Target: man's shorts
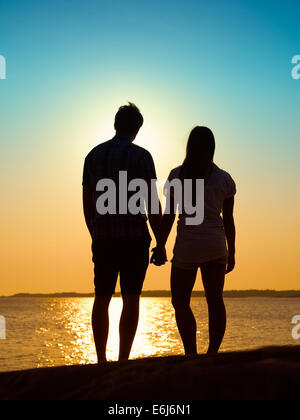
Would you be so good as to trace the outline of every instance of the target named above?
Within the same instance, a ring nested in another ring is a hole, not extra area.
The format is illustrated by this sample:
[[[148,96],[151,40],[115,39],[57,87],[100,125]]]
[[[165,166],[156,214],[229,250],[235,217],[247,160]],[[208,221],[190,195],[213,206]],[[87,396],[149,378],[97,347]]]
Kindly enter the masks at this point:
[[[96,296],[110,296],[114,294],[119,274],[122,295],[132,294],[137,295],[141,295],[147,269],[149,264],[149,247],[152,239],[148,233],[146,236],[125,238],[95,239],[93,241],[92,247],[95,278],[94,277],[95,287],[95,292]]]

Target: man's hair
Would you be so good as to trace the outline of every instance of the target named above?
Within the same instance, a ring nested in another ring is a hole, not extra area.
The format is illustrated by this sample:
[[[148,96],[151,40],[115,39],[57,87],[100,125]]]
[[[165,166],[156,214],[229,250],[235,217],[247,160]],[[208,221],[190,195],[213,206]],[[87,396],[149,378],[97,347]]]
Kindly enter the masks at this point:
[[[140,129],[143,124],[144,119],[137,106],[132,103],[128,103],[130,104],[120,107],[115,117],[115,124],[114,124],[116,131],[128,133],[133,132]]]

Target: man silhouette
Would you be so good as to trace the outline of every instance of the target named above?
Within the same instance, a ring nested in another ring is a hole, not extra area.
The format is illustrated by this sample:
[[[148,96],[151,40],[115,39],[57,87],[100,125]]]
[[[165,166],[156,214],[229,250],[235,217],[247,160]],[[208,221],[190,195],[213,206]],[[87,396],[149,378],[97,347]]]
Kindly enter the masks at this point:
[[[133,103],[119,108],[115,118],[115,125],[116,134],[114,138],[95,147],[87,156],[85,160],[83,178],[83,204],[86,223],[92,238],[92,247],[94,267],[95,297],[92,320],[95,344],[99,363],[106,361],[106,350],[109,327],[109,305],[116,288],[118,275],[120,275],[121,290],[123,301],[123,309],[120,322],[120,339],[119,360],[128,360],[138,325],[140,296],[149,262],[149,248],[151,239],[147,225],[147,218],[144,212],[134,214],[119,212],[119,204],[127,206],[128,202],[118,203],[119,193],[121,189],[119,182],[120,171],[126,171],[127,179],[141,179],[146,181],[149,193],[147,197],[143,197],[145,206],[148,211],[149,223],[157,240],[162,215],[161,208],[157,195],[156,188],[154,189],[159,211],[153,214],[149,211],[153,202],[153,187],[151,196],[151,180],[156,180],[155,166],[151,154],[146,150],[133,143],[143,123],[143,117],[137,107]],[[96,189],[97,182],[104,179],[113,180],[116,186],[117,210],[114,214],[99,214],[96,209],[96,205],[98,197]]]

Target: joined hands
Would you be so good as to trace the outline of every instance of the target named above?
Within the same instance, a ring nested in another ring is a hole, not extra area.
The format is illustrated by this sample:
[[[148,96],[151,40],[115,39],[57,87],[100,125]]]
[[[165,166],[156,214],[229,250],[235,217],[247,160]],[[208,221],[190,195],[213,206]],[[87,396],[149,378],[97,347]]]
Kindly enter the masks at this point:
[[[157,266],[161,266],[165,264],[168,261],[165,247],[156,246],[156,247],[152,249],[152,255],[150,260],[150,264],[151,263]]]

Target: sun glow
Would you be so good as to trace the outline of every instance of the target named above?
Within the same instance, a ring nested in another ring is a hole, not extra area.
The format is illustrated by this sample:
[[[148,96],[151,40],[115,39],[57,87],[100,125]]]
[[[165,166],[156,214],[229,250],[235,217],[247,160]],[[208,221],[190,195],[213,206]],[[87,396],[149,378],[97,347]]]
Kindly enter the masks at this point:
[[[91,316],[93,305],[93,299],[89,298],[79,299],[53,299],[50,304],[46,300],[44,305],[45,309],[43,321],[35,332],[37,340],[44,340],[44,346],[39,349],[37,363],[38,367],[51,366],[59,364],[93,364],[97,362],[91,322]],[[158,355],[162,356],[176,353],[181,345],[179,335],[176,328],[175,316],[169,299],[154,299],[142,299],[141,304],[139,326],[131,354],[131,359]],[[107,348],[107,357],[109,361],[118,361],[119,345],[119,324],[122,308],[122,298],[113,298],[109,308],[110,326]]]

